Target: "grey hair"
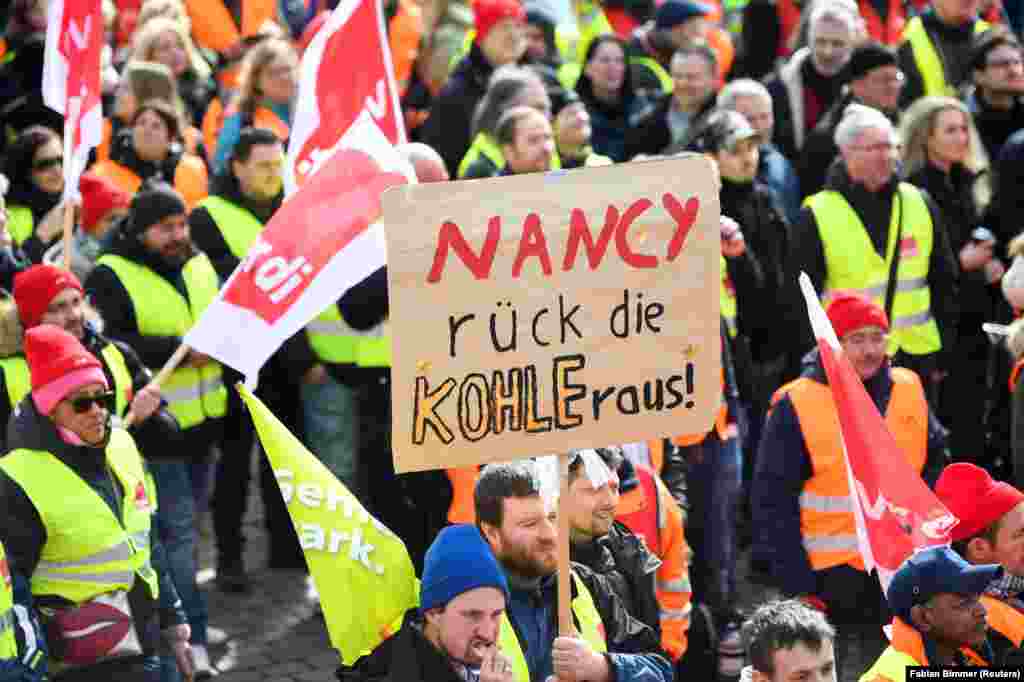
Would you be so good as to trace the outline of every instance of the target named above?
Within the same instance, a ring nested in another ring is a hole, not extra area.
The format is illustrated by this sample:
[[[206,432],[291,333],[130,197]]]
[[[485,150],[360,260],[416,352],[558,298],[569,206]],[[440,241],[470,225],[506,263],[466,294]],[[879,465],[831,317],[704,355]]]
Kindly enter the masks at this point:
[[[483,132],[493,135],[503,114],[522,94],[530,84],[535,83],[543,87],[543,81],[538,73],[526,67],[515,65],[506,65],[495,70],[490,79],[485,94],[478,104],[471,124],[471,136],[475,137],[478,133]]]
[[[819,0],[813,6],[808,17],[808,41],[813,44],[815,27],[822,21],[830,21],[843,24],[854,34],[858,33],[863,21],[860,16],[856,3],[852,3],[845,0]]]
[[[892,122],[882,113],[878,110],[864,105],[853,103],[846,107],[842,119],[836,129],[834,136],[834,142],[841,149],[851,144],[866,130],[874,128],[883,130],[890,138],[894,144],[898,141]]]
[[[771,95],[763,84],[755,80],[747,78],[742,78],[727,83],[718,94],[716,104],[719,109],[728,110],[736,110],[735,103],[739,97],[756,97],[771,103]]]

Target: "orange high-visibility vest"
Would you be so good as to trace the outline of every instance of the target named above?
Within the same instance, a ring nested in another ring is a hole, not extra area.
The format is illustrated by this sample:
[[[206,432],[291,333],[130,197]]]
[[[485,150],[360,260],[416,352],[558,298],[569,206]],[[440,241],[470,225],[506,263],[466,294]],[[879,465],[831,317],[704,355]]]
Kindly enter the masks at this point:
[[[423,30],[422,8],[412,0],[399,0],[396,14],[389,23],[388,35],[394,73],[400,96],[405,94],[411,78],[414,64],[418,55],[420,42]]]
[[[656,555],[660,555],[660,534],[658,490],[654,478],[657,474],[649,467],[633,464],[640,485],[621,495],[616,513],[616,519],[625,525],[635,534],[643,538],[648,548]]]
[[[237,25],[231,13],[221,0],[184,0],[185,7],[191,21],[192,35],[198,45],[217,52],[224,52],[240,42],[243,38],[257,35],[262,27],[269,21],[274,21],[276,14],[276,0],[242,0],[241,27]]]
[[[830,387],[812,379],[802,377],[780,387],[773,396],[773,405],[785,395],[789,396],[798,418],[806,447],[811,459],[813,474],[805,483],[800,499],[801,534],[812,568],[817,571],[844,564],[865,570],[858,546],[856,526],[848,482],[838,418]],[[920,379],[913,371],[893,367],[890,371],[893,383],[892,391],[885,415],[887,425],[908,462],[920,473],[923,469],[927,455],[928,407]]]
[[[1021,372],[1024,367],[1024,356],[1017,361],[1012,370],[1009,380],[1009,389],[1011,393],[1014,392],[1016,386]]]
[[[475,500],[474,495],[476,482],[479,476],[479,466],[474,466],[446,469],[446,473],[452,485],[453,496],[447,517],[450,524],[475,524]]]
[[[182,196],[190,210],[197,203],[208,195],[208,174],[204,161],[190,154],[183,154],[175,170],[173,185]],[[127,167],[110,159],[95,164],[93,172],[110,180],[128,194],[135,195],[142,183],[142,179],[133,171]]]

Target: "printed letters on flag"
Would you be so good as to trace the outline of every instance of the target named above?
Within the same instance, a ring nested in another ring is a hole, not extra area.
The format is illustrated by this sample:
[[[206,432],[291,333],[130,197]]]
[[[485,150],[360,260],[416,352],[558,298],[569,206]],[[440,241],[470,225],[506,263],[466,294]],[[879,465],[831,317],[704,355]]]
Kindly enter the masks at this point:
[[[105,40],[105,33],[101,0],[51,0],[48,9],[45,53],[42,88],[43,99],[46,105],[64,116],[64,199],[75,198],[79,195],[78,180],[87,163],[90,150],[101,142],[102,136],[101,83],[100,73],[102,48]]]
[[[292,193],[323,165],[337,149],[341,138],[364,112],[370,115],[393,145],[405,142],[404,125],[385,27],[383,8],[380,0],[343,0],[328,18],[303,55],[297,104],[290,133],[285,179],[287,193]],[[358,68],[342,68],[346,65],[358,64]]]
[[[401,539],[368,514],[352,493],[302,445],[259,399],[240,386],[239,391],[249,409],[261,442],[278,482],[319,594],[328,632],[333,646],[338,649],[345,664],[350,665],[381,642],[405,612],[418,604],[418,586],[412,561]]]
[[[800,282],[838,415],[853,506],[857,524],[859,548],[867,570],[877,569],[883,589],[887,589],[892,576],[903,561],[917,549],[950,543],[950,532],[957,521],[927,486],[900,451],[896,441],[843,350],[807,275],[801,273]]]
[[[212,304],[184,339],[184,343],[242,372],[252,387],[259,369],[278,347],[352,287],[384,265],[386,252],[382,229],[374,223],[381,213],[380,196],[386,188],[415,181],[415,173],[365,112],[346,134],[338,151],[327,164],[274,214]]]

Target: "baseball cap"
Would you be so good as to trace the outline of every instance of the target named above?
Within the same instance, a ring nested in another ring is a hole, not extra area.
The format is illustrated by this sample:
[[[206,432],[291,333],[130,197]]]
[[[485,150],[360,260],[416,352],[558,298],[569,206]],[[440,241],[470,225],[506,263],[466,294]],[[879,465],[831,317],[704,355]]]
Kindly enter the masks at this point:
[[[923,604],[936,595],[946,593],[973,595],[981,595],[991,583],[1002,575],[1003,569],[999,564],[972,565],[947,546],[932,547],[915,552],[903,562],[893,577],[887,592],[887,600],[894,614],[906,622],[910,623],[910,612],[913,606]]]

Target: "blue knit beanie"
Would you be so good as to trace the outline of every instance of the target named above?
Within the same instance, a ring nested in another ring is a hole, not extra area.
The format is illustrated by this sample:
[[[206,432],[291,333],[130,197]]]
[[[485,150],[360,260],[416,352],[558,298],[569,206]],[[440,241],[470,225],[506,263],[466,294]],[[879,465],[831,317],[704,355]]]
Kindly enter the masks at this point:
[[[494,587],[504,593],[507,602],[509,595],[509,587],[503,571],[487,542],[475,526],[467,524],[448,526],[442,530],[428,549],[424,561],[420,597],[420,612],[445,605],[460,594],[479,587]]]

